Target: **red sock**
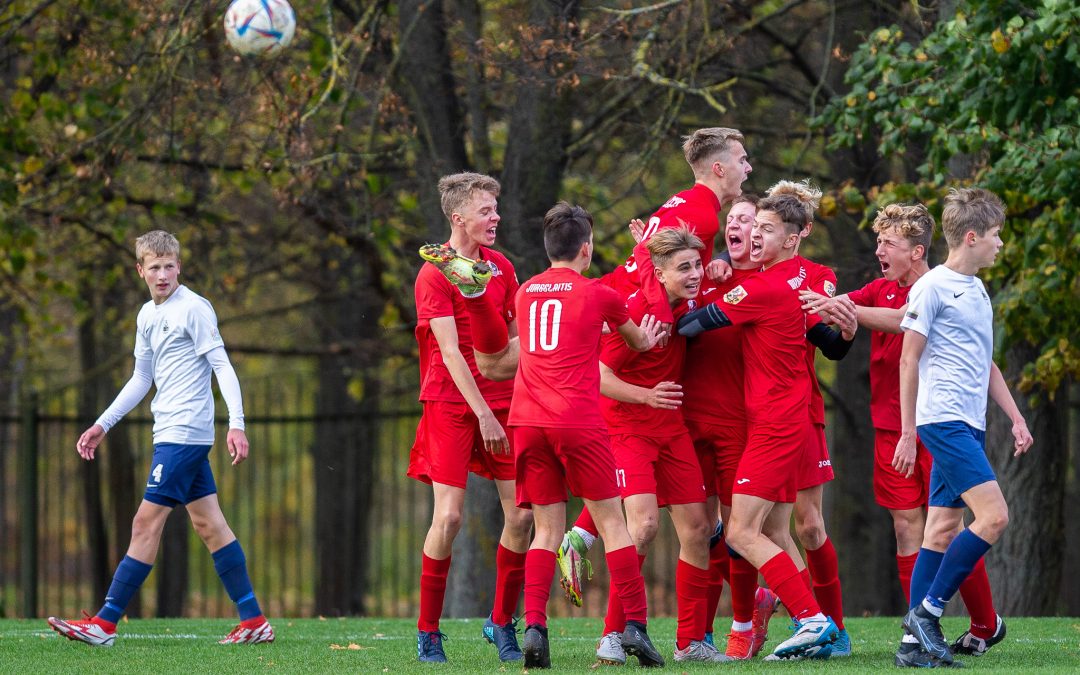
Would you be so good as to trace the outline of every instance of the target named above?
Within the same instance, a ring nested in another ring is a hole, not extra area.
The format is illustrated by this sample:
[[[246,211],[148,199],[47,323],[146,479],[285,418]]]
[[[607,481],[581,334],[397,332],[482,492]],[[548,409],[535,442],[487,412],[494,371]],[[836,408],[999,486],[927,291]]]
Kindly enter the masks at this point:
[[[729,575],[730,559],[725,542],[722,538],[710,551],[710,559],[708,590],[706,609],[706,632],[714,633],[714,622],[725,579]]]
[[[758,586],[758,570],[748,561],[743,558],[732,558],[730,568],[730,580],[732,603],[733,620],[737,622],[747,622],[752,621],[755,603],[755,597]]]
[[[695,567],[680,558],[677,563],[676,576],[676,588],[678,620],[676,638],[676,649],[685,649],[691,641],[703,641],[705,633],[707,597],[709,586],[709,570]]]
[[[242,627],[250,629],[256,628],[266,622],[266,619],[264,615],[260,614],[259,616],[250,618],[246,620],[243,620],[239,623]]]
[[[910,607],[910,592],[912,573],[918,554],[917,552],[906,556],[897,555],[896,557],[899,579],[904,595],[905,607]]]
[[[546,610],[555,569],[556,559],[554,552],[543,549],[532,548],[526,553],[524,576],[525,621],[527,626],[532,625],[538,625],[546,627]]]
[[[509,343],[508,331],[506,322],[492,302],[485,293],[479,297],[465,298],[465,305],[469,315],[472,343],[475,350],[485,354],[496,354],[502,351]]]
[[[827,537],[824,544],[816,550],[806,550],[807,563],[813,582],[813,592],[824,614],[832,619],[839,630],[844,630],[842,594],[841,584],[838,574],[838,561],[836,552],[831,540]]]
[[[786,552],[780,551],[763,565],[760,570],[766,582],[788,610],[793,619],[801,619],[822,612],[813,595],[794,563]]]
[[[800,574],[802,579],[808,588],[812,593],[813,589],[813,583],[808,566],[802,570]]]
[[[626,619],[614,580],[613,576],[609,574],[609,589],[607,610],[604,619],[604,624],[603,635],[613,632],[620,633],[625,630],[626,624]]]
[[[632,545],[607,553],[606,557],[610,576],[618,594],[626,620],[638,622],[644,626],[647,622],[647,603],[643,579],[640,571],[640,567],[644,560],[644,556],[639,556]]]
[[[444,601],[448,573],[451,561],[451,557],[441,560],[435,560],[422,553],[422,567],[420,581],[420,612],[417,626],[420,631],[434,632],[438,630]]]
[[[980,558],[970,574],[960,585],[959,591],[971,617],[970,632],[976,637],[987,639],[993,635],[996,629],[996,612],[993,602],[991,590],[984,559]]]
[[[499,544],[497,549],[496,566],[496,584],[492,620],[497,625],[502,626],[512,621],[524,583],[526,554],[512,551]]]
[[[574,526],[583,530],[589,533],[594,537],[599,537],[598,529],[595,524],[590,513],[587,508],[583,507],[582,510],[574,524]]]

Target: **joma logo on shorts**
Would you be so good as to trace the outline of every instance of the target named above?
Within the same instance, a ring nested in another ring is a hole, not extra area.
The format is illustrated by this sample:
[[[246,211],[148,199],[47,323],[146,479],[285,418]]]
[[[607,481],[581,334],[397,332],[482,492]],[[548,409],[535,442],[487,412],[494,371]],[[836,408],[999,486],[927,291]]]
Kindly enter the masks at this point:
[[[831,460],[820,460],[818,463],[818,468],[822,468],[831,467]]]

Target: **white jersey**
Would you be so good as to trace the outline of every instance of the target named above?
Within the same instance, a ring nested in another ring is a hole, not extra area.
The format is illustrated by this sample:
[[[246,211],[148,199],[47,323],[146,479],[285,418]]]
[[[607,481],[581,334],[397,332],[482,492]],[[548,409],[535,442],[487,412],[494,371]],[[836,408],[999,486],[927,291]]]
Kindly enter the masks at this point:
[[[960,420],[979,430],[985,430],[987,401],[993,346],[993,314],[990,300],[983,283],[978,277],[960,274],[940,264],[916,281],[909,294],[907,311],[901,324],[902,328],[915,331],[927,338],[926,347],[920,358],[916,413],[916,425]]]
[[[195,445],[212,445],[214,440],[214,400],[211,385],[212,368],[205,355],[210,351],[223,345],[217,326],[216,314],[208,301],[181,284],[166,301],[160,304],[148,301],[139,312],[134,352],[136,359],[151,359],[153,378],[157,390],[150,407],[155,421],[153,429],[154,443],[173,443]]]

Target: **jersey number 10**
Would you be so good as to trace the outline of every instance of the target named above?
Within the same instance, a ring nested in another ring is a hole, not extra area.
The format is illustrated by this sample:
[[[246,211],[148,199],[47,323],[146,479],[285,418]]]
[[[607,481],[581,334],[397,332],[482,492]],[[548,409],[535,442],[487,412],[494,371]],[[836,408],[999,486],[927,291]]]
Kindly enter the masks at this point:
[[[542,302],[538,300],[532,302],[529,309],[529,352],[536,352],[539,345],[540,350],[549,351],[555,350],[558,344],[562,309],[562,304],[560,300],[550,299]]]

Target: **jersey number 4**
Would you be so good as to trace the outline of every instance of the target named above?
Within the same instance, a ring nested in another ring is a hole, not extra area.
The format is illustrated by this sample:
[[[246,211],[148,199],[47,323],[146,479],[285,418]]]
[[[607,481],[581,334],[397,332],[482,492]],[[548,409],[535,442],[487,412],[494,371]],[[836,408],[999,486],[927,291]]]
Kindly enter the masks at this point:
[[[552,351],[558,346],[562,307],[561,301],[556,299],[541,301],[537,300],[532,302],[529,309],[529,352],[536,352],[538,348],[545,351]]]

